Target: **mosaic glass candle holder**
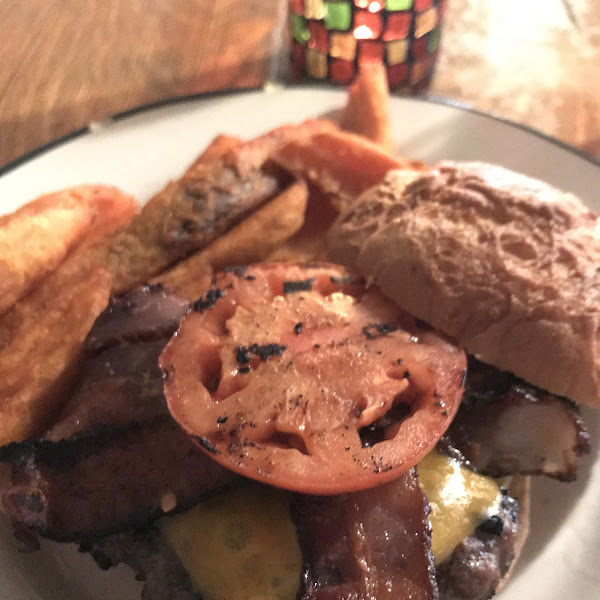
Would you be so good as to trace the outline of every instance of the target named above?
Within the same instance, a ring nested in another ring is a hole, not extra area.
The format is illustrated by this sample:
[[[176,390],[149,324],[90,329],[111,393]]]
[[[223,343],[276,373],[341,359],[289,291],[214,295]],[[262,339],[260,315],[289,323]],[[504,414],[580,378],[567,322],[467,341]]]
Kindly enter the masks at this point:
[[[294,82],[306,77],[349,85],[355,76],[361,63],[371,61],[382,62],[386,68],[390,88],[404,88],[418,91],[426,87],[432,75],[439,43],[442,20],[445,8],[445,0],[290,0],[290,19],[292,39],[291,60],[291,74]]]

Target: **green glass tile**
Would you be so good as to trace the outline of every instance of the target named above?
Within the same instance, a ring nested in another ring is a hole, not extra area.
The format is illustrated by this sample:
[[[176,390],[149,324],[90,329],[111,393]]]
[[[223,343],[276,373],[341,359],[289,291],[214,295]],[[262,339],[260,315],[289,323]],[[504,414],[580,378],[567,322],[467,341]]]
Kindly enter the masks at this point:
[[[307,26],[307,20],[303,17],[299,15],[292,13],[291,17],[292,19],[292,32],[293,38],[297,41],[302,44],[306,44],[310,37],[310,33]]]
[[[413,0],[385,0],[385,5],[386,9],[391,10],[407,10],[411,8],[413,4]]]
[[[350,2],[325,2],[326,11],[325,20],[324,19],[326,28],[332,30],[345,31],[350,28],[352,20],[352,11]]]
[[[439,44],[440,36],[440,28],[438,25],[431,33],[428,42],[428,52],[433,53],[437,48]]]

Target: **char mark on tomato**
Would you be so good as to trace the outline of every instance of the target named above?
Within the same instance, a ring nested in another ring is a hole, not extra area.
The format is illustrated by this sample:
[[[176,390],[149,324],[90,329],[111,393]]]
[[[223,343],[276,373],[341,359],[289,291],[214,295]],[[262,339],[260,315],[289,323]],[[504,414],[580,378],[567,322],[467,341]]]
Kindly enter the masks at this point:
[[[438,442],[456,413],[462,395],[461,382],[466,363],[464,353],[429,329],[418,326],[414,319],[340,266],[268,264],[248,267],[242,274],[227,271],[217,276],[214,288],[203,297],[203,310],[188,313],[161,356],[160,367],[171,375],[163,382],[170,414],[214,460],[243,475],[284,488],[311,494],[334,494],[369,488],[396,478],[416,464]],[[302,284],[300,293],[286,293],[286,284]]]
[[[257,356],[261,361],[265,361],[274,356],[281,357],[287,346],[274,343],[260,345],[255,343],[248,346],[239,346],[235,349],[236,359],[239,365],[244,365],[250,362],[252,355]]]
[[[387,323],[373,323],[363,327],[363,332],[366,337],[371,340],[375,339],[378,337],[384,336],[396,330],[397,328],[395,325]]]
[[[309,278],[309,279],[297,281],[283,281],[283,293],[288,294],[308,291],[312,291],[312,286],[314,282],[314,278]]]
[[[331,283],[342,285],[355,284],[359,284],[363,283],[362,278],[357,275],[350,275],[345,277],[341,277],[331,276],[330,279]]]
[[[204,294],[197,300],[192,304],[192,309],[196,312],[202,312],[214,306],[218,300],[224,296],[223,290],[216,288],[212,288]]]
[[[250,281],[254,280],[256,278],[252,275],[245,275],[249,265],[237,265],[235,266],[225,267],[224,272],[227,273],[233,273],[239,277],[243,277]]]

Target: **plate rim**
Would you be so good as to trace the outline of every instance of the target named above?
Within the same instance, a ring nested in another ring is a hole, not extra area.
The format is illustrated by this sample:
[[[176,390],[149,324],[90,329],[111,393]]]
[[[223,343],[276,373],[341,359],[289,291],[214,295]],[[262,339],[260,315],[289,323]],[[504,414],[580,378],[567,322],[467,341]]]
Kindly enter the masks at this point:
[[[241,96],[254,92],[269,93],[264,85],[231,89],[210,91],[178,96],[173,96],[142,104],[108,115],[98,121],[89,123],[64,135],[52,139],[30,150],[0,166],[0,178],[36,158],[56,148],[92,132],[95,124],[112,121],[119,122],[131,117],[165,107],[206,99],[231,96]],[[390,96],[419,103],[426,103],[444,106],[460,111],[477,115],[525,132],[552,144],[600,168],[600,159],[581,149],[533,127],[489,111],[477,108],[464,101],[435,94],[419,95],[407,95],[391,91]],[[339,86],[302,83],[304,84],[283,84],[277,91],[288,91],[296,89],[313,89],[344,90]]]

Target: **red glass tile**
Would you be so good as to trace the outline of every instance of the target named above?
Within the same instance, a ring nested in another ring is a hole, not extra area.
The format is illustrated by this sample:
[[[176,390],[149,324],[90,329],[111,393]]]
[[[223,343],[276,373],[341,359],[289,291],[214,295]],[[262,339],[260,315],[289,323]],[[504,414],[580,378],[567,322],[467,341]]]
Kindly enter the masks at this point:
[[[409,72],[409,66],[405,63],[401,63],[396,65],[390,66],[387,70],[389,87],[391,88],[406,84],[408,80]]]
[[[388,41],[406,38],[410,30],[411,22],[411,12],[401,12],[399,13],[393,13],[388,15],[387,25],[386,30],[383,36],[383,40]]]
[[[341,59],[332,59],[330,65],[330,78],[333,82],[340,83],[349,83],[354,76],[354,62]]]
[[[303,15],[304,11],[304,0],[290,0],[290,4],[291,10],[295,13],[299,15]]]
[[[356,11],[354,15],[354,36],[358,39],[376,39],[380,37],[383,26],[383,22],[381,16],[378,14],[365,11]]]
[[[305,67],[305,47],[301,44],[295,41],[293,41],[291,56],[291,77],[293,81],[297,81],[301,79],[302,73]]]
[[[358,41],[358,56],[360,62],[383,62],[384,50],[384,43],[379,41]]]
[[[316,21],[308,20],[308,29],[310,33],[310,37],[307,45],[311,48],[316,49],[327,54],[329,47],[329,37],[327,29],[320,23]]]
[[[357,8],[367,10],[372,13],[376,13],[384,9],[385,4],[385,0],[354,0],[354,3]]]
[[[412,46],[411,48],[413,59],[417,59],[427,54],[427,50],[428,40],[425,36],[424,38],[417,39],[412,42]]]
[[[433,0],[414,0],[414,6],[415,10],[420,12],[421,11],[425,10],[431,7],[433,3]]]

